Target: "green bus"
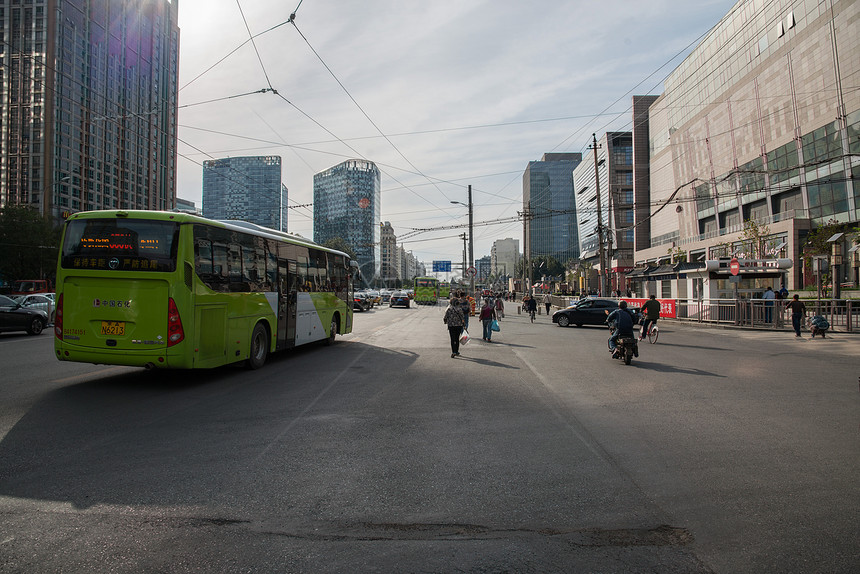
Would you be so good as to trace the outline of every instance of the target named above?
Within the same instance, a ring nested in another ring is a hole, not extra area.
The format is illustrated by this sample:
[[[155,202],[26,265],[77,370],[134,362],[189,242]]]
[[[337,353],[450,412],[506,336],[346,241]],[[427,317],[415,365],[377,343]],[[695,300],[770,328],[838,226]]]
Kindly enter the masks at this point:
[[[269,353],[316,341],[334,342],[336,335],[353,331],[352,278],[355,265],[345,253],[323,247],[305,239],[245,222],[211,220],[188,214],[170,212],[113,210],[74,213],[65,224],[58,263],[56,289],[55,350],[58,360],[156,368],[200,369],[244,361],[251,369],[263,366]]]
[[[431,305],[436,305],[438,297],[438,280],[434,277],[415,277],[414,300],[416,304]]]
[[[450,283],[446,281],[441,281],[439,284],[439,297],[444,298],[450,298]]]

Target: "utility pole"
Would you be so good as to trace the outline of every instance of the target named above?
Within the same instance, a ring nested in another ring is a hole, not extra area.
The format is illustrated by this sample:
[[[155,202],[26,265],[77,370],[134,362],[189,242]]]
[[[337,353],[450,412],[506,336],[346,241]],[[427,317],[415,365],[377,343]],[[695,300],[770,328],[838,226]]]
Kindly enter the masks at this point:
[[[599,180],[598,161],[597,154],[598,146],[596,138],[596,134],[593,134],[594,165],[595,173],[595,180],[597,199],[597,211],[598,223],[597,228],[599,247],[599,262],[600,268],[598,278],[598,282],[600,295],[605,297],[607,293],[605,284],[606,274],[606,262],[604,250],[604,230],[602,222],[602,212]]]
[[[524,295],[528,290],[526,282],[527,276],[527,270],[530,248],[531,247],[529,235],[529,222],[531,214],[530,209],[530,201],[526,203],[525,210],[522,212],[524,228],[523,245],[523,255],[522,278],[522,291]],[[531,278],[529,273],[528,279]]]
[[[473,248],[474,246],[473,223],[472,187],[470,183],[468,186],[468,207],[469,229],[469,264],[470,268],[474,266]],[[474,297],[475,287],[475,276],[471,274],[470,288],[471,292],[470,295]]]
[[[465,277],[467,266],[466,267],[467,259],[467,235],[464,231],[464,233],[458,236],[463,239],[463,265],[462,269],[464,284],[465,282]]]

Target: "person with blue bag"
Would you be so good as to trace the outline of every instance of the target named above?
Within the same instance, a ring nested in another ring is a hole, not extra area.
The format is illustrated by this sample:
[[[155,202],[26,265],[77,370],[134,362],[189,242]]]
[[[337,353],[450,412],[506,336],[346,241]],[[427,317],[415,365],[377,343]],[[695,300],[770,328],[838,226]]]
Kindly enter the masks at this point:
[[[493,330],[492,328],[492,324],[496,319],[495,310],[491,304],[489,298],[485,298],[480,314],[480,318],[483,328],[483,339],[488,342],[491,342],[491,338]]]

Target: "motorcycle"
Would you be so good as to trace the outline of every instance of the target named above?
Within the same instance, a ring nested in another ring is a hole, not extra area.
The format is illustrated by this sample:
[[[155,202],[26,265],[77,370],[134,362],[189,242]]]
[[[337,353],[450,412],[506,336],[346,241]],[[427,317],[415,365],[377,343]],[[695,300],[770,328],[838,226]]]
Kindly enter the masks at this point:
[[[633,357],[639,357],[638,346],[638,341],[635,335],[631,336],[623,335],[618,337],[616,343],[616,347],[612,354],[612,358],[615,359],[623,360],[626,365],[630,365]],[[615,328],[614,321],[612,323],[608,323],[610,330],[614,332]],[[608,340],[608,345],[611,345]]]
[[[616,343],[616,348],[612,355],[612,358],[623,360],[626,365],[630,365],[634,356],[638,358],[638,342],[635,336],[620,336]]]

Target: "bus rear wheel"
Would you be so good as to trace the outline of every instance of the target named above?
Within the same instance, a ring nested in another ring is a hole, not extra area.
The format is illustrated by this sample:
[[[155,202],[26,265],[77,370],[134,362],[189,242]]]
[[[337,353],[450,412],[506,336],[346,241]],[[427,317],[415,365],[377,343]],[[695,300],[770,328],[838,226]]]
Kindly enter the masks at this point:
[[[329,346],[334,344],[336,335],[339,329],[339,322],[337,316],[333,316],[331,322],[330,329],[330,333],[328,337],[325,341],[325,344]]]
[[[250,347],[250,355],[246,365],[253,370],[261,368],[264,364],[267,358],[269,345],[269,341],[267,329],[262,323],[256,324],[252,333]]]

